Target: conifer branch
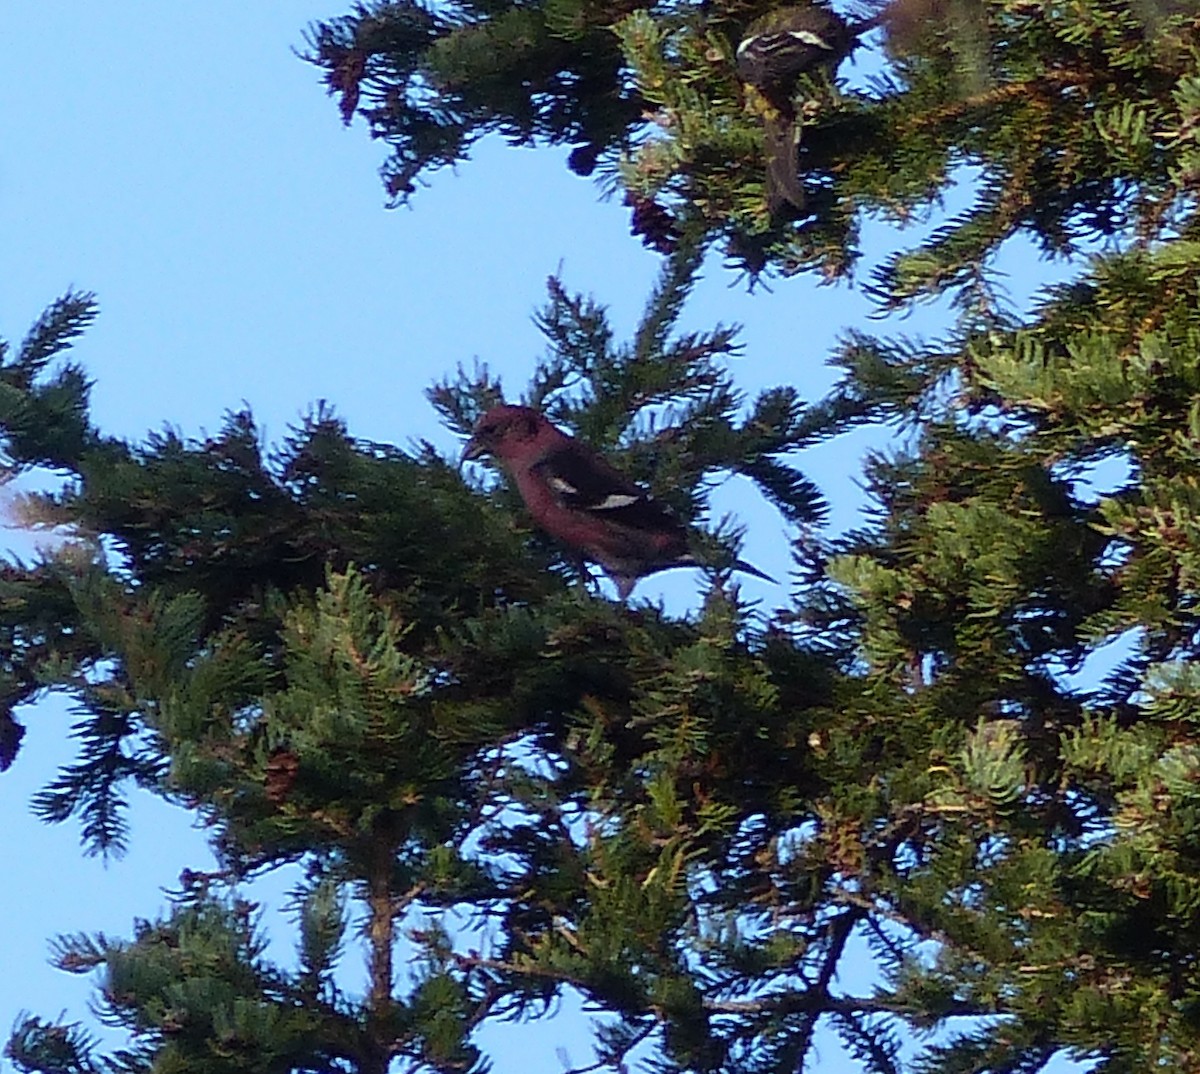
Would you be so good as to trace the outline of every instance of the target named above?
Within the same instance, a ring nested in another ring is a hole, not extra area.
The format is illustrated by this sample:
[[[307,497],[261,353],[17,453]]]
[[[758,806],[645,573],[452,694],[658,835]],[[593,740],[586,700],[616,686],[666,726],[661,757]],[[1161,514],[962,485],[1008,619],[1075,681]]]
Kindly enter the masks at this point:
[[[922,132],[1019,99],[1046,99],[1049,91],[1068,86],[1087,87],[1094,77],[1093,73],[1084,69],[1076,70],[1061,68],[1042,73],[1032,78],[1010,82],[990,88],[980,93],[949,102],[937,108],[908,116],[902,122],[907,133]]]
[[[914,1013],[912,1004],[877,996],[865,997],[822,995],[818,990],[810,988],[800,992],[790,992],[759,1000],[726,1000],[704,999],[704,1008],[715,1013],[770,1017],[797,1014],[812,1015],[814,1020],[824,1014],[854,1015],[865,1014],[885,1014],[910,1018]],[[955,1002],[938,1012],[948,1017],[978,1017],[1005,1013],[1004,1009],[965,1002]],[[811,1043],[811,1032],[804,1038]]]

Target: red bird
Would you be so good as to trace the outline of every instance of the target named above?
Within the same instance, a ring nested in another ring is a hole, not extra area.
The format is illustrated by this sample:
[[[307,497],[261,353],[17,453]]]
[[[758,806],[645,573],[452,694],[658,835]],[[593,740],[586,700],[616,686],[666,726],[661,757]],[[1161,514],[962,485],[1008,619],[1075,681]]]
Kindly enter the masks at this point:
[[[491,454],[511,476],[537,526],[587,559],[598,563],[611,578],[622,601],[627,598],[638,580],[649,573],[676,567],[706,565],[689,549],[688,530],[680,519],[586,445],[559,430],[537,410],[523,406],[502,404],[489,409],[477,422],[462,457],[467,461]],[[731,567],[772,582],[772,578],[738,559]]]

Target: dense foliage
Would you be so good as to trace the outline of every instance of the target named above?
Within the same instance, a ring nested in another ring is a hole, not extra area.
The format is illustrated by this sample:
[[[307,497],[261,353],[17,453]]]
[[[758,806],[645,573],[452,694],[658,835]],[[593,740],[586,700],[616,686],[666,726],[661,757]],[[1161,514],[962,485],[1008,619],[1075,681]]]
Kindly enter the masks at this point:
[[[58,556],[3,571],[1,762],[19,762],[20,706],[49,687],[70,690],[81,710],[82,754],[37,803],[48,820],[80,814],[91,847],[120,848],[123,790],[131,781],[197,810],[211,824],[223,872],[192,875],[174,907],[127,938],[65,937],[58,961],[71,972],[99,970],[104,1013],[131,1033],[128,1051],[102,1057],[78,1028],[28,1017],[7,1048],[27,1071],[384,1071],[394,1064],[461,1072],[485,1064],[471,1034],[485,1019],[543,1015],[569,986],[611,1014],[596,1045],[601,1066],[760,1073],[815,1069],[814,1034],[827,1027],[868,1072],[1035,1071],[1064,1053],[1104,1071],[1189,1070],[1200,1064],[1200,739],[1197,735],[1200,580],[1200,8],[1151,0],[897,0],[879,21],[885,67],[866,89],[828,73],[795,87],[808,210],[779,220],[764,210],[761,124],[731,62],[739,34],[766,5],[637,6],[550,0],[443,7],[381,3],[312,29],[313,49],[349,118],[360,108],[397,154],[387,166],[393,194],[488,131],[577,146],[573,166],[611,159],[636,206],[657,205],[671,253],[634,340],[617,345],[601,307],[554,284],[540,322],[552,346],[525,393],[702,525],[714,476],[742,472],[796,525],[791,604],[763,620],[719,577],[693,616],[612,603],[588,590],[572,561],[532,531],[503,484],[468,484],[449,459],[359,442],[323,411],[269,453],[246,413],[203,444],[166,434],[139,445],[109,439],[89,421],[86,376],[61,355],[95,313],[89,295],[62,298],[0,367],[0,426],[9,469],[50,468],[64,483],[27,504],[32,522],[71,526],[78,539]],[[786,386],[745,402],[720,363],[736,344],[729,330],[680,337],[673,328],[699,257],[716,240],[751,270],[850,267],[864,212],[904,219],[929,207],[963,164],[977,175],[975,204],[916,249],[898,251],[871,287],[885,306],[948,293],[962,312],[955,330],[934,346],[849,333],[836,359],[845,374],[829,398],[808,405]],[[865,421],[901,421],[905,446],[864,462],[873,511],[861,528],[832,540],[817,535],[822,502],[788,453]],[[1019,231],[1058,256],[1101,238],[1074,277],[1017,315],[995,300],[987,269],[1001,243]],[[294,966],[267,961],[242,881],[288,861],[303,864]],[[430,392],[450,426],[462,433],[501,386],[462,375]],[[874,956],[878,986],[854,991],[836,980],[855,947]],[[369,952],[368,988],[349,991],[334,973],[351,944]],[[398,987],[392,960],[401,941],[421,952],[416,980]],[[1072,675],[1111,642],[1119,658],[1092,662],[1087,690]]]

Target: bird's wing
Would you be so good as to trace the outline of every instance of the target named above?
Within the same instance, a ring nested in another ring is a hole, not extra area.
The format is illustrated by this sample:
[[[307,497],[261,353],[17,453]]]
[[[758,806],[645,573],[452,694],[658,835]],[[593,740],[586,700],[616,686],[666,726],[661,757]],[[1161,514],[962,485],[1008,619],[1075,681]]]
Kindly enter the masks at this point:
[[[620,525],[643,530],[683,529],[681,521],[646,491],[615,469],[600,456],[572,443],[550,453],[532,468],[564,506],[591,514]]]

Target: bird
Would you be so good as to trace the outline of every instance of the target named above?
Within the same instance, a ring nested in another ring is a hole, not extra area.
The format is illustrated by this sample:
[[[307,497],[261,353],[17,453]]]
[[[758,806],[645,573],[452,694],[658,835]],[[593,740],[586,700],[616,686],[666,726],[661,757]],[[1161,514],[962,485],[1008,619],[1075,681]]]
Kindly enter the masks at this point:
[[[750,101],[763,116],[768,211],[773,215],[789,203],[797,209],[804,209],[804,196],[798,174],[798,133],[794,97],[799,76],[824,66],[832,71],[853,49],[859,36],[875,23],[874,19],[852,26],[831,10],[814,2],[776,8],[749,24],[735,51],[736,69],[741,80],[755,91]]]
[[[625,602],[641,577],[670,568],[712,566],[691,550],[687,526],[667,507],[611,465],[599,452],[556,427],[537,408],[503,403],[489,408],[476,422],[463,453],[464,462],[491,456],[509,474],[537,526],[585,559],[599,564],[615,585],[619,598]],[[736,560],[729,567],[774,583],[774,579],[744,561]]]

